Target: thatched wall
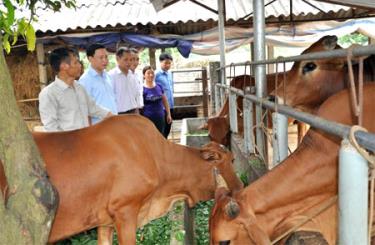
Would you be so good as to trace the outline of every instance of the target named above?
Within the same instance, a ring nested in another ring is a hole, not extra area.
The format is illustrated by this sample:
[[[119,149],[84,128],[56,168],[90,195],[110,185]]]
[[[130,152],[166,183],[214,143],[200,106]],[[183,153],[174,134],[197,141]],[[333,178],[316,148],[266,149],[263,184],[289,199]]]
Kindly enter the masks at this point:
[[[38,98],[38,95],[40,91],[39,75],[37,59],[36,52],[28,52],[24,50],[19,50],[15,49],[8,55],[6,55],[6,61],[12,78],[14,89],[15,94],[17,101],[21,100]],[[20,102],[18,103],[20,110],[22,114],[25,119],[39,118],[38,105],[38,101],[32,101],[30,102]]]

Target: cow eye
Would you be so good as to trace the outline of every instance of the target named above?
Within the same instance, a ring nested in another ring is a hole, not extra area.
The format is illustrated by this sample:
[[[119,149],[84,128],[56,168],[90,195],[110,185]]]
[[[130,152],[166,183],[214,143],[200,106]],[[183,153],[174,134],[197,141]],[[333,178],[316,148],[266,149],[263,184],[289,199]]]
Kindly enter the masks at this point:
[[[313,71],[317,67],[315,63],[311,62],[309,62],[305,64],[303,68],[303,74],[307,74],[305,73],[309,72]]]
[[[229,245],[230,244],[230,240],[225,240],[227,241],[219,241],[219,245]]]

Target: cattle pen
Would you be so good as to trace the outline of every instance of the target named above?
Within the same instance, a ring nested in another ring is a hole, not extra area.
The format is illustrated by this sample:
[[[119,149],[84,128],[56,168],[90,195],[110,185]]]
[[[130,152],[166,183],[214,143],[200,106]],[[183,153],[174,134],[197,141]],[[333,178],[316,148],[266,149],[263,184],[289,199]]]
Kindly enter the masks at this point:
[[[375,134],[366,132],[363,130],[353,132],[353,127],[329,121],[307,113],[295,110],[282,104],[277,104],[249,93],[252,89],[241,90],[228,86],[224,84],[225,80],[221,80],[221,83],[216,83],[215,96],[216,111],[223,103],[225,93],[229,94],[229,106],[230,128],[233,133],[238,132],[237,111],[237,97],[243,97],[243,118],[244,122],[243,151],[245,155],[259,153],[264,160],[265,158],[263,148],[266,147],[264,141],[262,134],[261,127],[252,124],[253,120],[253,104],[257,104],[257,110],[262,114],[260,108],[264,108],[275,111],[274,116],[274,129],[272,138],[273,146],[274,164],[281,162],[287,155],[287,140],[286,136],[287,120],[287,116],[297,119],[325,132],[341,137],[343,139],[339,153],[339,160],[340,171],[338,193],[339,212],[339,240],[345,244],[368,244],[368,226],[367,222],[368,212],[368,159],[364,158],[365,152],[359,153],[349,141],[350,135],[353,133],[355,139],[362,148],[369,152],[375,152]],[[355,57],[375,54],[375,45],[355,48],[348,50],[342,49],[330,51],[313,53],[285,58],[233,64],[221,67],[217,72],[222,72],[225,68],[236,66],[252,66],[310,60],[339,57],[347,57],[349,54]],[[348,183],[349,183],[356,188],[348,188]],[[258,146],[253,142],[253,138],[257,140]],[[255,136],[253,131],[255,127],[257,131]],[[257,123],[261,123],[259,119],[257,114]],[[357,173],[356,177],[351,173]],[[358,228],[353,231],[353,227]],[[351,202],[355,200],[358,202]]]

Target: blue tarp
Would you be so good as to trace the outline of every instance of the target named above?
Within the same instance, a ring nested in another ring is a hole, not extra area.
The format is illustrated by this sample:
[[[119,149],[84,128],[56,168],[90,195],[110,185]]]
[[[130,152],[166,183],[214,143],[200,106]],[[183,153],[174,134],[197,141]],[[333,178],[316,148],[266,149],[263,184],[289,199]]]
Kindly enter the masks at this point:
[[[94,43],[99,43],[105,46],[109,51],[115,51],[118,43],[124,42],[132,46],[138,47],[157,48],[165,48],[176,47],[183,57],[188,58],[192,48],[192,41],[186,40],[176,39],[170,38],[166,39],[158,38],[152,36],[139,34],[129,33],[107,33],[103,34],[93,35],[79,37],[65,36],[58,36],[51,38],[42,39],[37,41],[47,44],[48,43],[54,42],[57,40],[61,40],[70,45],[85,49],[90,45]]]

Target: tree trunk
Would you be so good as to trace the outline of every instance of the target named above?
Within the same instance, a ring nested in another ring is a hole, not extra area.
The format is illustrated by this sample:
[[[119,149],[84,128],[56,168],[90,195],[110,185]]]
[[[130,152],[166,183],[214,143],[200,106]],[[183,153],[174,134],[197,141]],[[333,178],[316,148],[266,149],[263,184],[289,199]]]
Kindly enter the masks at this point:
[[[8,197],[3,197],[0,190],[0,244],[46,244],[57,205],[58,199],[57,192],[51,184],[48,179],[42,159],[36,145],[21,116],[15,98],[12,83],[5,60],[2,47],[0,44],[0,164],[2,162],[7,179],[8,187]]]

